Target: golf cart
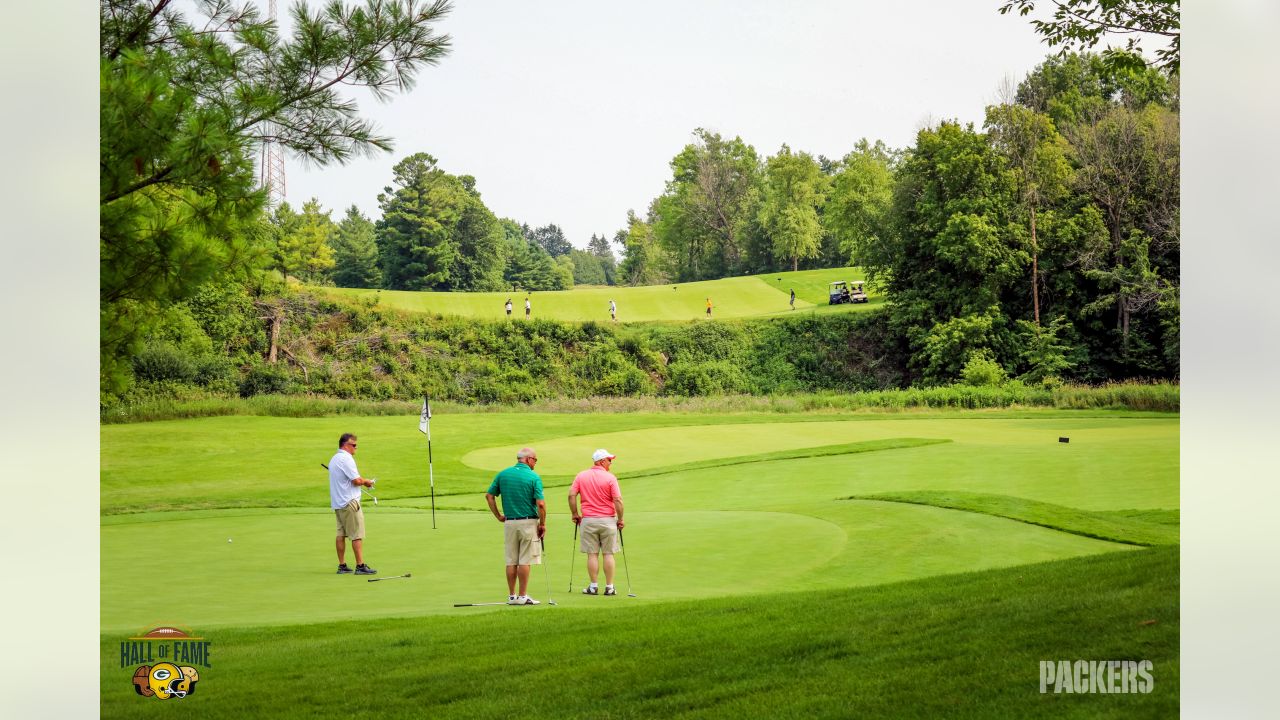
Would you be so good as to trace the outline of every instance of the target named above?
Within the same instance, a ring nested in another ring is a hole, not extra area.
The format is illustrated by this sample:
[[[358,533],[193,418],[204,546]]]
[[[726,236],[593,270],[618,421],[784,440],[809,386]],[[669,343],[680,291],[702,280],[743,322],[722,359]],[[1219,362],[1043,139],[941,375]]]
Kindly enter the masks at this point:
[[[829,305],[848,303],[865,303],[869,300],[863,289],[864,281],[836,281],[831,284],[829,292]]]

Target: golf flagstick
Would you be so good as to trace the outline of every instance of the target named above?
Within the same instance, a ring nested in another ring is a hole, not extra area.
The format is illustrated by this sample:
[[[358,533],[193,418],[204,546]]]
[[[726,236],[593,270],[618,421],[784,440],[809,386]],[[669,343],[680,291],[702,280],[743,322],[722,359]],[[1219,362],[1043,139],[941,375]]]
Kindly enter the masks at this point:
[[[419,430],[427,435],[428,442],[429,462],[429,477],[432,511],[432,527],[436,530],[436,521],[434,497],[433,461],[430,428],[430,423],[431,413],[429,405],[429,395],[424,393],[424,402],[421,414]]]

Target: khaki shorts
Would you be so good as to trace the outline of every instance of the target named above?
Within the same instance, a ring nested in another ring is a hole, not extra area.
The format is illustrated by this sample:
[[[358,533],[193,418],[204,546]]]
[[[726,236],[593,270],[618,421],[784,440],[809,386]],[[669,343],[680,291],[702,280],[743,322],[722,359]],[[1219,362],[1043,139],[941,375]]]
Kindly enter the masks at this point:
[[[353,499],[344,507],[335,511],[336,523],[336,532],[338,536],[344,536],[352,540],[362,540],[365,534],[364,519],[359,499]]]
[[[619,534],[615,517],[584,517],[580,525],[580,548],[583,553],[593,554],[602,552],[606,554],[617,554],[620,550]]]
[[[504,522],[505,560],[507,566],[541,564],[541,544],[537,535],[538,519],[510,520]]]

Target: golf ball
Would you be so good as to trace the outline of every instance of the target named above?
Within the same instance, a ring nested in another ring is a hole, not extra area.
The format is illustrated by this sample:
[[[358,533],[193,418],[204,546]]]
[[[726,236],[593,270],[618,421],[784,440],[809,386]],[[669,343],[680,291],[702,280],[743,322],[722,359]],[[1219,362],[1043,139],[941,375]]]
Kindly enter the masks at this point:
[[[232,542],[232,538],[228,538],[227,542],[230,543]]]

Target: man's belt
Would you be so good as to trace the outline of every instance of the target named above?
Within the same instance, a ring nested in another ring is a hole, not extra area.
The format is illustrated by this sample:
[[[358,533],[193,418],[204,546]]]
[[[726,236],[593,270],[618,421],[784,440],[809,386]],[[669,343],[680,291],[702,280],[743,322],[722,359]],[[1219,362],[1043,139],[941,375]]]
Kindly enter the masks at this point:
[[[513,521],[535,519],[539,518],[536,516],[530,516],[528,517],[506,517],[506,521]]]

